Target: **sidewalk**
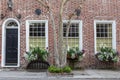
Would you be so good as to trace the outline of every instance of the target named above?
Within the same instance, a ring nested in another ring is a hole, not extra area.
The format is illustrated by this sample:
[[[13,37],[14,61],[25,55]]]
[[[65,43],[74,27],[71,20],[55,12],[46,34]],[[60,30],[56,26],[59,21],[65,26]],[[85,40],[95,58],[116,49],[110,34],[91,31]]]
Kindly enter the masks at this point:
[[[84,70],[83,72],[79,71],[74,71],[74,78],[99,78],[97,79],[104,78],[119,78],[119,80],[120,80],[120,71],[114,70]]]
[[[49,76],[45,73],[47,72],[34,72],[20,71],[5,71],[1,70],[0,73],[0,80],[21,80],[19,79],[26,80],[69,80],[67,79],[72,80],[102,80],[100,79],[105,80],[114,80],[112,79],[116,80],[120,80],[120,71],[116,71],[115,69],[115,71],[109,70],[85,70],[77,71],[73,71],[74,75],[72,76]]]

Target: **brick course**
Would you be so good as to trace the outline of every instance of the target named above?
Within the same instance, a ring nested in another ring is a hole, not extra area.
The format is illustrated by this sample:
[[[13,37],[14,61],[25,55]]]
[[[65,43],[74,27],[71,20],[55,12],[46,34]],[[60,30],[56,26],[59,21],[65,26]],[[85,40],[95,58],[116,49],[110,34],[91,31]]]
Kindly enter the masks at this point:
[[[78,67],[94,68],[98,68],[105,67],[110,65],[112,64],[105,64],[100,62],[96,60],[94,50],[94,20],[115,20],[116,22],[116,29],[117,33],[116,37],[117,45],[117,49],[120,53],[120,1],[118,0],[86,0],[83,5],[82,8],[81,14],[78,18],[74,17],[73,20],[82,20],[83,22],[83,47],[86,51],[86,55],[83,61],[76,65]],[[23,64],[24,66],[24,62],[23,55],[26,51],[26,20],[49,20],[49,16],[46,9],[39,4],[36,0],[13,0],[13,10],[12,12],[7,10],[7,0],[0,0],[1,5],[0,8],[1,13],[6,15],[5,18],[0,20],[0,44],[1,44],[2,34],[2,25],[4,21],[8,18],[13,18],[17,19],[20,23],[20,45],[21,63],[21,68]],[[64,18],[62,19],[67,20],[68,18],[68,16],[67,15],[73,12],[80,4],[79,0],[71,0],[66,6],[63,14]],[[52,57],[53,57],[53,34],[52,27],[50,21],[49,22],[49,32],[48,30],[49,36],[49,48],[50,54],[49,59],[50,57],[50,63],[53,63],[54,61]],[[60,0],[51,0],[51,3],[53,3],[52,8],[55,14],[54,14],[56,21],[56,23],[57,27],[58,19],[59,3]],[[42,14],[39,16],[35,15],[34,10],[35,12],[35,8],[36,9],[39,8],[42,10]],[[18,20],[16,17],[17,14],[21,14],[22,16],[22,18]],[[118,64],[111,65],[119,68],[120,66],[120,62],[116,63]],[[1,52],[1,45],[0,46],[0,54]]]

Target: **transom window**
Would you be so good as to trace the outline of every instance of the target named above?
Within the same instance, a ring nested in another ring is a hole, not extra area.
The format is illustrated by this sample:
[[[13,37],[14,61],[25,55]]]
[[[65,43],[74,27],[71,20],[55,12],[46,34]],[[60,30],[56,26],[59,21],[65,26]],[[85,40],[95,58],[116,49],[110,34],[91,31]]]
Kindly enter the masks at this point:
[[[9,26],[16,26],[17,28],[18,24],[15,22],[10,22],[6,25]]]
[[[95,28],[95,32],[96,38],[95,36],[96,43],[95,44],[96,46],[95,47],[96,51],[99,51],[101,47],[107,47],[116,49],[116,33],[113,33],[117,31],[116,30],[115,23],[111,21],[107,21],[103,22],[99,21],[94,24],[96,24]]]
[[[44,48],[46,47],[45,43],[46,45],[46,41],[45,34],[46,36],[45,29],[45,23],[30,23],[29,26],[29,47],[30,49],[36,47]]]
[[[76,21],[72,21],[69,29],[68,40],[68,48],[76,47],[80,47],[78,48],[82,49],[82,26],[80,21],[74,20]],[[66,36],[67,26],[67,22],[63,22],[63,33],[64,39],[64,43],[65,45]],[[80,35],[81,35],[81,36],[80,37]]]

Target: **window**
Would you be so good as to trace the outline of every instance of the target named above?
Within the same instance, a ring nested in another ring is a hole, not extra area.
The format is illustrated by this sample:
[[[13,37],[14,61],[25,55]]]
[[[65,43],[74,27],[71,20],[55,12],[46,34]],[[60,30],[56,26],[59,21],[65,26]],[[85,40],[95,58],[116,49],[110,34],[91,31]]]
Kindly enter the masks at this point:
[[[36,47],[44,48],[44,50],[47,46],[47,42],[48,38],[47,34],[48,36],[47,23],[46,21],[30,21],[32,20],[28,21],[28,25],[27,23],[28,27],[29,32],[28,30],[27,33],[29,36],[28,35],[28,39],[27,43],[28,41],[27,45],[28,49],[30,49]]]
[[[111,37],[113,36],[108,34],[111,33],[112,35],[112,24],[97,24],[96,29],[97,27],[97,37]]]
[[[36,36],[34,37],[44,37],[45,35],[45,23],[31,23],[30,26],[30,36],[32,37]]]
[[[73,37],[79,38],[79,23],[72,23],[69,30],[69,34],[68,37],[72,37],[75,38]],[[63,26],[63,33],[64,31],[63,36],[65,37],[66,36],[67,24],[64,23]]]
[[[17,26],[19,25],[15,22],[11,22],[6,25],[8,26]]]
[[[95,22],[95,39],[96,43],[95,44],[96,46],[95,47],[96,51],[99,51],[100,47],[105,46],[105,47],[114,48],[115,50],[116,44],[116,32],[114,35],[115,29],[115,23],[114,23],[111,21],[102,21],[104,22],[99,21],[97,22]]]
[[[68,48],[75,47],[80,47],[78,48],[82,49],[82,28],[81,21],[74,20],[76,21],[71,21],[71,24],[69,29],[68,40]],[[67,21],[63,23],[63,30],[64,42],[65,44],[66,37],[67,23]],[[81,35],[81,36],[80,37],[80,35]]]

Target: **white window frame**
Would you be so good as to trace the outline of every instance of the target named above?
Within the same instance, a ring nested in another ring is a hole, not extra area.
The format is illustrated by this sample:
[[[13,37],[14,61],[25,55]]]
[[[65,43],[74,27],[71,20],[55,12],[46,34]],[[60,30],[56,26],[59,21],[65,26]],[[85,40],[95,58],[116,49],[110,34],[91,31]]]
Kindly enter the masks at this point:
[[[83,35],[82,30],[83,32],[82,27],[82,21],[80,20],[71,20],[71,23],[78,23],[79,25],[79,49],[82,50],[83,48],[83,41],[82,37]],[[63,23],[66,23],[70,20],[63,20]]]
[[[45,23],[45,37],[46,41],[45,45],[46,49],[48,46],[48,20],[26,20],[26,51],[29,51],[29,25],[32,23]]]
[[[96,34],[96,24],[112,24],[112,48],[116,50],[116,21],[114,20],[94,20],[94,45],[95,55],[97,53],[96,44],[96,37],[97,39]]]

